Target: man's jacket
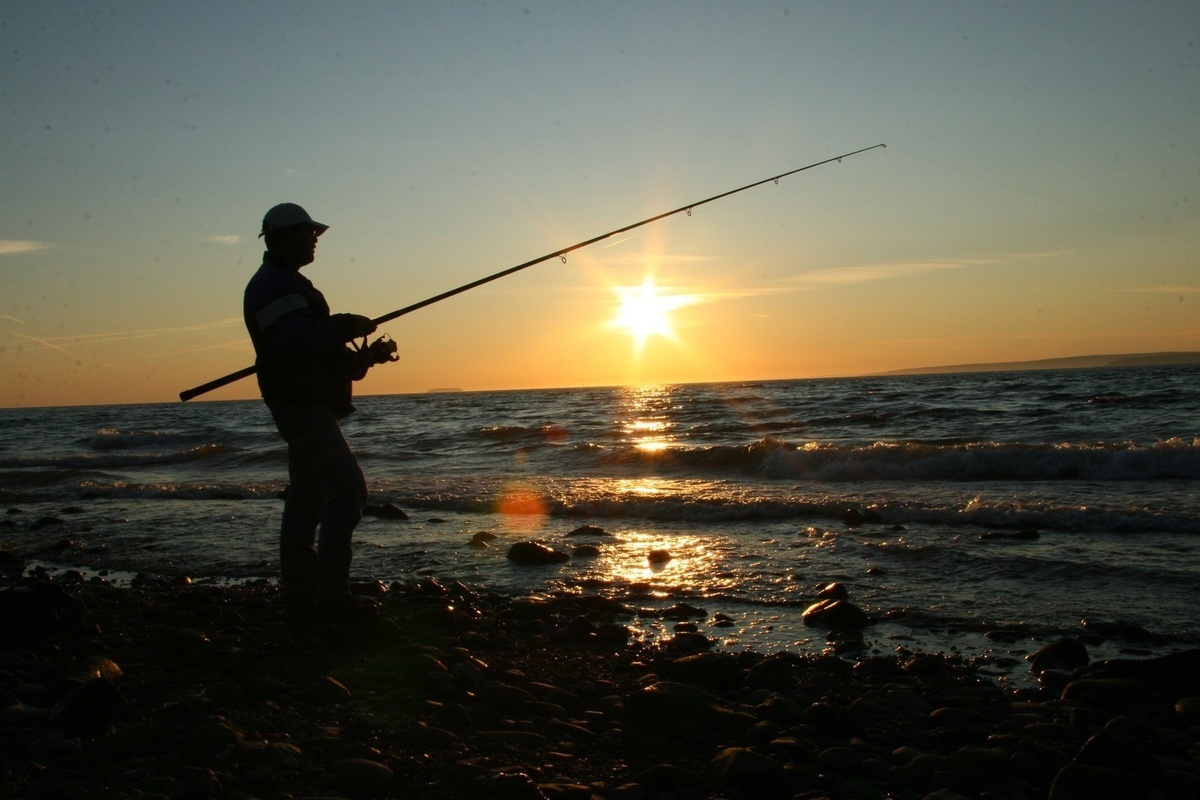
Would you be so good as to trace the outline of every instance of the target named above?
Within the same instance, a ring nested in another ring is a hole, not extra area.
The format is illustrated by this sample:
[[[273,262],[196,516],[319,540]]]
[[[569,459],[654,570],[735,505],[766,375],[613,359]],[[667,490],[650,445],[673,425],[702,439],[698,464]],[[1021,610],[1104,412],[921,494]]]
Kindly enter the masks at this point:
[[[256,352],[257,377],[263,400],[274,410],[284,410],[290,406],[317,404],[328,406],[340,417],[351,413],[352,353],[345,345],[354,338],[350,332],[346,315],[332,315],[324,297],[299,271],[280,266],[264,258],[264,262],[246,287],[244,295],[244,319]]]

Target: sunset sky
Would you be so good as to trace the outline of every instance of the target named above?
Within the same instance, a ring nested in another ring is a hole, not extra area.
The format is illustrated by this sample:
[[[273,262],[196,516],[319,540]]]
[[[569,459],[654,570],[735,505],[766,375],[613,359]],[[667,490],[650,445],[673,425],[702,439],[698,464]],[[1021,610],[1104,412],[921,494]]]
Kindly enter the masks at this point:
[[[279,201],[297,202],[330,227],[306,272],[337,310],[377,316],[603,232],[787,170],[880,143],[888,145],[672,217],[415,312],[381,328],[399,342],[400,363],[376,369],[357,391],[378,393],[843,376],[924,366],[1200,348],[1200,5],[1194,2],[489,2],[50,2],[6,2],[0,16],[0,406],[158,402],[254,362],[241,317],[242,289],[261,261],[261,215]],[[210,399],[257,397],[253,377],[205,396]]]

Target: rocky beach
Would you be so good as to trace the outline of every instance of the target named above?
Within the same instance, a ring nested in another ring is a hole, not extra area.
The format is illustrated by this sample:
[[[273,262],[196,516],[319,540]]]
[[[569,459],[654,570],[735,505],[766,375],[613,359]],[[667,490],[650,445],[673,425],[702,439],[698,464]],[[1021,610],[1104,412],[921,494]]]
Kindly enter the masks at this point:
[[[838,645],[854,634],[831,629],[826,655],[719,651],[712,636],[721,618],[686,603],[659,612],[675,634],[652,648],[633,639],[625,622],[648,611],[592,595],[502,597],[435,580],[357,586],[379,602],[379,616],[350,624],[288,623],[277,588],[266,580],[237,585],[196,585],[186,579],[138,578],[125,587],[72,571],[52,575],[7,552],[0,608],[0,793],[7,798],[474,798],[504,800],[649,800],[849,798],[1187,798],[1200,796],[1200,650],[1155,657],[1090,663],[1085,643],[1073,638],[1049,642],[1029,658],[1040,688],[1001,688],[960,657],[903,651],[877,656]]]

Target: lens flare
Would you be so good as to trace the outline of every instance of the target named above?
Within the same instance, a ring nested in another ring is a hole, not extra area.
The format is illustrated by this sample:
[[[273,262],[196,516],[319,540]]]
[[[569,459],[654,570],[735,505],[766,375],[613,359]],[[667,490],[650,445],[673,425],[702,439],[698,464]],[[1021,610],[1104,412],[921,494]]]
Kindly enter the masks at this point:
[[[542,494],[525,485],[514,485],[508,487],[498,501],[497,510],[501,515],[509,528],[523,530],[532,530],[540,527],[548,515],[547,504]]]

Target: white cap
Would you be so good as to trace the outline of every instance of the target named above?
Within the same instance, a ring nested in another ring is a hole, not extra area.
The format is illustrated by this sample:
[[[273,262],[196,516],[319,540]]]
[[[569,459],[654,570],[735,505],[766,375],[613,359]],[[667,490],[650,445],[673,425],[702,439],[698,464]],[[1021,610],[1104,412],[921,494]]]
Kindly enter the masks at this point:
[[[296,225],[307,224],[313,228],[318,236],[324,233],[330,226],[314,221],[308,213],[299,205],[292,203],[282,203],[271,208],[263,218],[262,227],[259,237],[271,232]]]

